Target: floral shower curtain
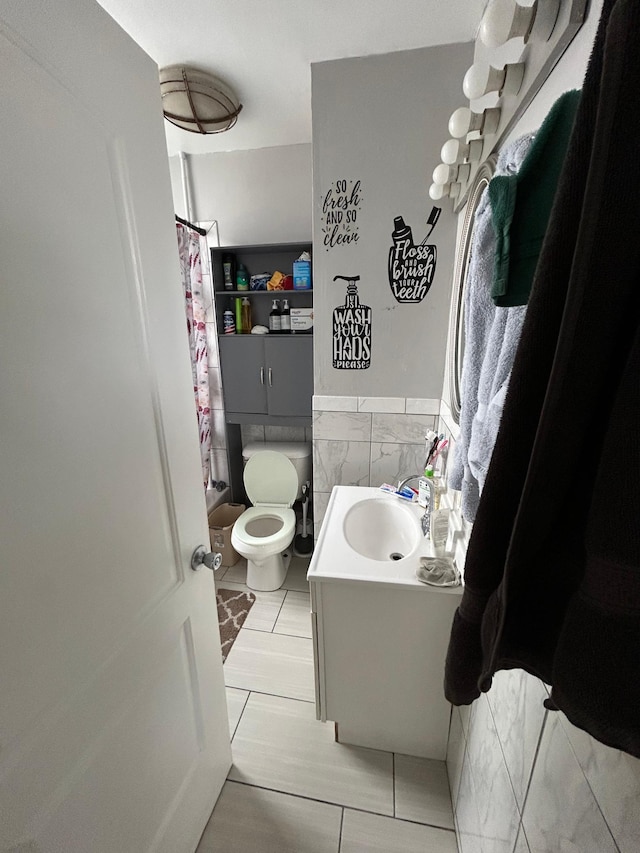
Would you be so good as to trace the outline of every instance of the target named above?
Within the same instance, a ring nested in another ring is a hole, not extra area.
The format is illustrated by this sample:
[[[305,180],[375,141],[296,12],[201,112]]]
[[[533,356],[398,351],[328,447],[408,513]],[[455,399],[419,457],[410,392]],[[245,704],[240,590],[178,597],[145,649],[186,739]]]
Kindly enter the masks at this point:
[[[208,370],[208,351],[206,337],[205,311],[202,290],[202,270],[200,250],[200,239],[197,233],[177,222],[176,226],[181,274],[184,295],[190,346],[193,382],[198,421],[203,479],[205,490],[209,482],[211,441]]]

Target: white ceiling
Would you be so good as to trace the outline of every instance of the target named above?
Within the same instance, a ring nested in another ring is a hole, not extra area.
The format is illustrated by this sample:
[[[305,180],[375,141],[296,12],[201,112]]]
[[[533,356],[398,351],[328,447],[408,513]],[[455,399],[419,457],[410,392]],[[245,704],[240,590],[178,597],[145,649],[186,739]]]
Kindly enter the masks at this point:
[[[160,66],[188,63],[215,73],[235,89],[244,107],[234,128],[224,133],[204,136],[183,131],[165,122],[169,154],[214,152],[311,142],[311,62],[374,54],[473,40],[486,0],[306,0],[191,0],[182,4],[172,0],[98,0],[104,8]]]

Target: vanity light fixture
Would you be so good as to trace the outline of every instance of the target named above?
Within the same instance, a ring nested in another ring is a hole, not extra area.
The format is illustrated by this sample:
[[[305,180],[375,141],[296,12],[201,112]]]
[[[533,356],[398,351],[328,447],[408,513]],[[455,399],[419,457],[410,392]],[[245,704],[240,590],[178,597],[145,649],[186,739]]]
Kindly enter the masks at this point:
[[[443,146],[441,150],[441,159],[444,164],[453,165],[463,161],[476,162],[480,160],[482,156],[483,146],[483,139],[477,139],[468,142],[464,142],[459,139],[449,139]]]
[[[559,0],[534,0],[532,5],[522,5],[514,0],[491,0],[485,11],[480,25],[479,36],[482,43],[490,48],[497,48],[513,38],[523,38],[525,45],[531,37],[539,41],[547,41],[553,32],[559,11]]]
[[[466,107],[460,107],[450,116],[448,127],[450,135],[454,138],[463,138],[470,132],[477,131],[481,136],[495,134],[498,128],[501,114],[500,107],[486,109],[481,113],[477,113]]]
[[[486,94],[495,92],[500,95],[504,94],[515,95],[520,91],[524,75],[525,64],[521,62],[506,65],[501,69],[482,63],[477,63],[471,66],[466,73],[463,82],[463,90],[465,95],[470,101],[480,98]]]
[[[434,170],[432,175],[434,184],[443,185],[453,182],[462,183],[466,183],[470,176],[471,168],[470,164],[451,165],[440,163]]]

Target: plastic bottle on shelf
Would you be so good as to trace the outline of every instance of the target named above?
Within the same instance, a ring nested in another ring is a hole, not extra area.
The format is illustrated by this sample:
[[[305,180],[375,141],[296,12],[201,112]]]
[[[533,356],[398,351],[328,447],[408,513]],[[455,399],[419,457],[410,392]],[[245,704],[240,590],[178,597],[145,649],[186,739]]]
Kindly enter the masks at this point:
[[[244,291],[249,289],[249,275],[247,269],[242,263],[238,265],[236,276],[236,280],[237,290]]]
[[[234,259],[233,255],[227,253],[222,255],[222,259],[224,282],[224,286],[225,290],[233,290],[235,286],[234,282],[235,280]]]
[[[236,325],[233,311],[230,306],[224,311],[223,318],[223,326],[224,334],[236,334]]]
[[[281,330],[281,314],[277,299],[273,299],[272,308],[269,317],[269,329],[270,333],[279,333]]]
[[[291,331],[291,324],[290,309],[288,299],[284,299],[280,318],[281,326],[281,332],[289,334]]]
[[[242,300],[241,316],[242,320],[242,334],[248,334],[251,332],[252,324],[252,318],[251,305],[248,297],[243,297]]]
[[[242,301],[240,297],[235,297],[235,318],[236,330],[238,334],[242,333]]]

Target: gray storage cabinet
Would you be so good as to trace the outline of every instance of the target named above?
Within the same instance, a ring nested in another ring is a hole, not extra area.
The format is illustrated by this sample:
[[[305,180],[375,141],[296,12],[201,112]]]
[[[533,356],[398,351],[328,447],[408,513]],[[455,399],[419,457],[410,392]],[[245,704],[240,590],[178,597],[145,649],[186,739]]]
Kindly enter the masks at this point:
[[[222,383],[227,421],[239,423],[283,423],[282,419],[311,418],[311,402],[313,391],[313,348],[311,335],[232,335],[220,337],[219,342]],[[259,415],[259,419],[244,416]]]

